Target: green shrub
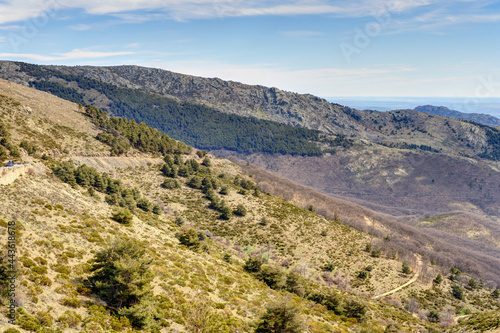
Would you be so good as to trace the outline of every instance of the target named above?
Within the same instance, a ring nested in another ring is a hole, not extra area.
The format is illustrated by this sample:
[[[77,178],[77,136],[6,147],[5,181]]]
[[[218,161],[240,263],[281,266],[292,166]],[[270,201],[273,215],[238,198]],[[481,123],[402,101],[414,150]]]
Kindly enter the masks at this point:
[[[431,322],[439,322],[440,318],[440,316],[439,312],[435,311],[436,310],[431,310],[428,315],[428,320]]]
[[[452,285],[452,295],[456,298],[460,300],[463,300],[463,289],[458,285]]]
[[[50,327],[53,325],[54,319],[52,315],[48,312],[44,311],[39,311],[38,313],[37,311],[36,317],[39,321],[41,326],[44,327]]]
[[[358,322],[363,320],[367,310],[365,305],[357,301],[353,300],[348,300],[344,305],[344,315],[349,318],[356,318]]]
[[[410,274],[411,272],[411,270],[409,266],[406,262],[403,262],[402,265],[402,273],[405,274]]]
[[[367,271],[361,271],[359,272],[357,277],[360,279],[364,279],[363,280],[368,278],[369,275]]]
[[[117,222],[123,224],[127,225],[131,223],[133,219],[133,217],[129,209],[122,209],[117,211],[116,211],[113,213],[111,218]]]
[[[22,140],[19,146],[24,149],[26,150],[26,151],[29,155],[33,155],[37,150],[37,148],[34,144],[30,144],[30,143],[24,140]]]
[[[181,226],[184,224],[184,220],[181,216],[177,216],[174,222],[176,225],[180,227]]]
[[[39,256],[34,259],[38,264],[43,265],[47,265],[47,260]]]
[[[222,186],[219,192],[222,195],[227,195],[229,194],[229,190],[227,186]]]
[[[199,237],[196,231],[192,228],[183,228],[176,236],[181,244],[184,245],[189,248],[194,249],[198,249],[200,245],[200,242]]]
[[[74,311],[70,310],[66,310],[57,320],[64,328],[75,328],[79,325],[82,320],[82,319],[81,315],[80,315]]]
[[[5,330],[4,329],[3,333],[20,333],[20,331],[14,328],[9,328]]]
[[[145,198],[142,198],[137,201],[137,207],[146,212],[148,212],[152,210],[153,206],[151,202]]]
[[[188,181],[186,184],[190,187],[196,189],[201,189],[202,187],[202,179],[198,176],[192,176]]]
[[[220,218],[224,220],[229,220],[232,216],[232,211],[230,207],[223,201],[221,201],[220,208],[220,213],[221,211]]]
[[[234,213],[235,215],[244,216],[247,214],[247,211],[244,205],[242,204],[238,204],[236,210],[235,208]]]
[[[32,316],[25,313],[17,316],[16,322],[21,328],[30,331],[36,331],[41,327],[40,322],[38,319]]]
[[[69,275],[71,274],[71,267],[61,264],[53,264],[55,265],[51,265],[52,270],[59,273]]]
[[[195,153],[199,156],[198,157],[202,158],[206,156],[205,155],[207,154],[207,151],[203,150],[199,150]]]
[[[47,274],[47,267],[45,266],[36,266],[31,268],[32,272],[34,272],[34,273],[42,275]]]
[[[244,270],[250,273],[259,273],[261,269],[262,265],[262,260],[259,258],[252,257],[248,258],[243,267]]]
[[[178,181],[173,179],[165,179],[161,186],[166,189],[176,189],[181,187]]]
[[[260,319],[255,332],[258,333],[282,332],[291,333],[298,333],[303,332],[303,325],[299,317],[299,309],[287,302],[280,302],[280,303],[272,305],[268,308],[266,312]]]
[[[152,212],[157,215],[161,215],[162,211],[162,210],[159,204],[155,204],[153,207]]]
[[[467,286],[472,290],[477,289],[478,286],[476,281],[472,278],[468,281],[468,282]]]
[[[67,297],[63,299],[61,303],[63,305],[75,308],[79,308],[81,306],[81,302],[79,298],[78,300],[78,297]]]
[[[443,280],[442,276],[443,275],[439,274],[436,276],[437,277],[433,279],[433,283],[438,284],[440,284]]]
[[[260,271],[258,275],[258,278],[265,283],[271,288],[273,289],[277,289],[282,286],[283,272],[282,274],[281,270],[276,267],[268,265],[264,265],[266,266],[261,267]]]
[[[32,260],[30,258],[24,257],[20,257],[19,260],[23,265],[25,267],[30,268],[36,266],[36,263]]]

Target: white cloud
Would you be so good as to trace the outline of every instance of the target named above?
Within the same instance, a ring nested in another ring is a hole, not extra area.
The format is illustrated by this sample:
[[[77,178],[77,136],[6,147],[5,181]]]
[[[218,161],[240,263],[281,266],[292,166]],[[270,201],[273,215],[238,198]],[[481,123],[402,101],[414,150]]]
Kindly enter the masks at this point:
[[[134,54],[134,52],[128,52],[124,51],[120,52],[103,52],[93,51],[81,49],[76,49],[65,53],[55,53],[51,55],[46,55],[26,53],[0,53],[0,58],[19,59],[28,59],[38,61],[59,61],[63,60],[84,59],[88,59],[103,58],[117,56]]]
[[[79,24],[71,26],[70,27],[71,29],[79,31],[83,31],[91,29],[91,26],[86,24]]]
[[[7,42],[6,37],[2,36],[0,36],[0,43],[2,43]]]
[[[128,21],[141,21],[168,17],[179,20],[186,20],[200,18],[213,18],[272,15],[306,15],[329,14],[352,17],[368,16],[383,10],[398,12],[406,11],[418,7],[429,5],[432,0],[364,0],[355,2],[347,0],[297,0],[293,1],[275,0],[256,0],[252,1],[234,0],[105,0],[8,0],[0,5],[0,24],[28,20],[34,17],[61,10],[78,8],[84,10],[88,13],[98,15],[106,15],[115,14]]]

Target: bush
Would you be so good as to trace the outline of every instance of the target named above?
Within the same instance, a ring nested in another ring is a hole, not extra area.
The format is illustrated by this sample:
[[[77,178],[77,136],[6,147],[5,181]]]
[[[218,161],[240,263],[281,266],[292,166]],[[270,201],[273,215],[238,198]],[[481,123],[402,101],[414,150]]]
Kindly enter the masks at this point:
[[[236,210],[235,208],[234,213],[235,215],[244,216],[247,214],[247,211],[244,205],[242,204],[238,204]]]
[[[411,270],[409,266],[406,262],[403,262],[402,265],[402,273],[405,274],[410,274],[411,272]]]
[[[220,211],[221,213],[220,218],[225,220],[229,220],[232,216],[232,211],[230,207],[226,205],[224,201],[222,201],[220,205]]]
[[[195,153],[199,156],[198,157],[202,158],[206,156],[205,155],[207,154],[207,151],[203,150],[199,150]]]
[[[161,205],[155,204],[153,207],[152,212],[157,215],[161,215],[162,211],[161,207],[159,206]]]
[[[16,323],[23,329],[31,331],[37,331],[40,327],[40,323],[38,319],[32,316],[25,313],[24,313],[17,317]]]
[[[442,276],[443,275],[439,274],[436,276],[437,277],[433,279],[433,283],[438,284],[440,284],[443,280]]]
[[[299,317],[299,312],[298,308],[285,301],[270,306],[261,318],[255,331],[257,333],[268,333],[272,332],[281,333],[298,333],[303,332],[303,325]]]
[[[94,260],[91,270],[94,274],[89,278],[89,282],[94,286],[94,290],[109,306],[117,308],[129,307],[138,303],[151,291],[150,284],[154,277],[150,269],[151,260],[146,257],[146,250],[138,242],[127,240],[121,240],[116,242],[110,247],[96,254]]]
[[[365,305],[361,303],[354,300],[349,300],[351,301],[347,301],[344,305],[344,315],[349,318],[355,318],[359,321],[362,321],[366,313],[366,309]]]
[[[202,185],[202,180],[200,177],[196,176],[193,176],[188,180],[187,185],[190,187],[196,189],[201,189]]]
[[[262,260],[259,258],[249,257],[251,258],[248,258],[243,267],[244,270],[250,273],[259,273],[261,269],[262,265]]]
[[[452,288],[452,295],[456,298],[460,300],[463,300],[463,292],[462,288],[458,285],[453,285]]]
[[[138,200],[136,206],[137,204],[137,207],[146,212],[150,212],[152,210],[153,206],[151,202],[145,198],[142,198]]]
[[[498,299],[500,296],[500,291],[499,289],[495,289],[492,293],[491,296],[496,299]]]
[[[180,227],[181,226],[184,224],[184,219],[180,216],[176,217],[176,218],[174,222],[176,225]]]
[[[200,241],[198,235],[198,233],[192,228],[184,228],[176,235],[182,245],[184,245],[189,248],[194,249],[198,249],[200,245]]]
[[[365,279],[367,279],[369,274],[368,273],[367,271],[363,271],[359,272],[359,273],[357,277],[364,280]]]
[[[477,289],[478,285],[477,287],[477,283],[472,277],[468,282],[468,287],[472,290]]]
[[[66,310],[57,320],[64,328],[73,328],[77,327],[80,323],[82,319],[81,315],[80,315],[74,311],[70,310]]]
[[[20,333],[20,331],[14,328],[9,328],[5,330],[4,329],[3,333]]]
[[[133,219],[133,217],[129,209],[121,209],[123,210],[119,210],[113,213],[111,218],[117,222],[123,224],[127,225],[131,223]]]
[[[428,319],[431,322],[439,322],[440,318],[440,316],[439,312],[435,311],[436,310],[432,310],[429,312]]]
[[[181,187],[178,181],[174,179],[165,179],[161,186],[166,189],[176,189]]]
[[[282,281],[283,275],[281,271],[276,267],[268,265],[265,265],[267,266],[263,266],[260,270],[260,273],[258,274],[258,278],[269,286],[270,288],[275,289],[282,286]]]
[[[222,195],[228,195],[229,193],[228,187],[226,186],[222,186],[219,192]]]
[[[67,297],[63,299],[61,303],[63,305],[75,308],[79,308],[81,305],[81,301],[76,297]]]

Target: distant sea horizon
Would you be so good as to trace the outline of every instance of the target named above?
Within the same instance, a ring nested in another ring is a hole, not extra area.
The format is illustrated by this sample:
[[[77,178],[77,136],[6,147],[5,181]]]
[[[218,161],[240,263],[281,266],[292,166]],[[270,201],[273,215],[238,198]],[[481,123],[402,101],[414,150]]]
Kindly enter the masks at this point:
[[[368,97],[325,97],[330,102],[362,110],[390,111],[400,109],[413,109],[418,106],[423,105],[443,106],[450,109],[466,113],[479,113],[488,114],[500,118],[500,98],[484,98],[462,97]]]

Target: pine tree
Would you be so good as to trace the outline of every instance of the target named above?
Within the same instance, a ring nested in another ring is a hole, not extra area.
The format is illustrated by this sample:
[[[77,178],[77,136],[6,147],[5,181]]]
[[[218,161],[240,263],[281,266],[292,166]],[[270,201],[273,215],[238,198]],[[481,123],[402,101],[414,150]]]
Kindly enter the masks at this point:
[[[118,309],[132,306],[139,303],[151,290],[150,284],[154,277],[150,268],[151,260],[146,257],[146,251],[141,245],[134,241],[126,240],[119,240],[110,247],[96,254],[94,260],[91,270],[93,274],[89,279],[95,292],[110,306]]]

